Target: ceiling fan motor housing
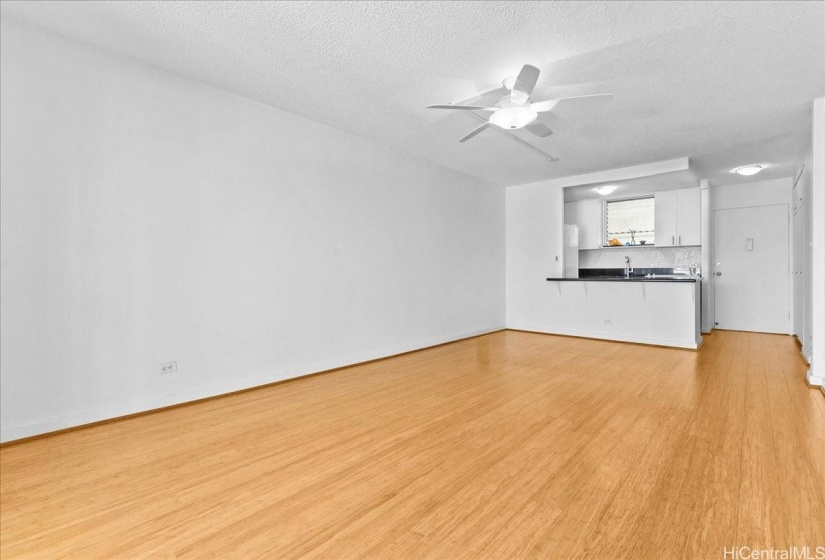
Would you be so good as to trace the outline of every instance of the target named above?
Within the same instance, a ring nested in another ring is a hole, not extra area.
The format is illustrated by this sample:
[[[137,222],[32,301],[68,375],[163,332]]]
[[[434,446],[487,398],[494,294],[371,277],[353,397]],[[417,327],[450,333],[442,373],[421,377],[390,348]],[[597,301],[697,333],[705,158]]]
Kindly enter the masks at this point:
[[[489,119],[490,123],[502,129],[515,129],[522,128],[535,120],[538,116],[537,112],[528,106],[522,106],[517,105],[500,109],[492,114]]]

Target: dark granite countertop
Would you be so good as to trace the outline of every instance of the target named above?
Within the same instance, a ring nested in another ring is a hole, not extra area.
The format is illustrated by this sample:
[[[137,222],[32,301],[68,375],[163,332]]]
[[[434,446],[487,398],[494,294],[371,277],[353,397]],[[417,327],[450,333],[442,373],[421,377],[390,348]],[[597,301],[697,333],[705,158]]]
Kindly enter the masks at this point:
[[[697,278],[686,274],[687,269],[683,268],[678,269],[668,268],[634,268],[630,278],[625,277],[625,271],[621,268],[584,268],[579,270],[579,278],[547,278],[546,281],[601,281],[642,282],[696,282]]]
[[[640,277],[636,276],[628,278],[623,277],[611,277],[592,277],[570,278],[547,278],[546,281],[595,281],[599,282],[603,281],[608,282],[696,282],[697,278],[688,276],[682,278],[664,277]]]

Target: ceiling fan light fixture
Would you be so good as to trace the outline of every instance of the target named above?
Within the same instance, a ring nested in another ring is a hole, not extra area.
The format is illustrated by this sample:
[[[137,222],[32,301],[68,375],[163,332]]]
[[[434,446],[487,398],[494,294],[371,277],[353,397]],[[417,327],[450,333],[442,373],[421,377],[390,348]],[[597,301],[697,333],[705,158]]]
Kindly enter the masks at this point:
[[[515,76],[510,76],[512,77],[505,78],[502,83],[502,86],[509,91],[512,91],[516,81],[517,77]]]
[[[736,168],[733,169],[729,172],[745,176],[751,176],[756,174],[762,170],[767,166],[763,164],[759,164],[755,165],[749,165]]]
[[[490,123],[502,129],[519,129],[534,121],[538,116],[538,112],[528,107],[519,106],[501,109],[493,113],[489,119]]]
[[[616,185],[606,185],[595,188],[594,191],[603,196],[609,195],[615,191],[619,187]]]

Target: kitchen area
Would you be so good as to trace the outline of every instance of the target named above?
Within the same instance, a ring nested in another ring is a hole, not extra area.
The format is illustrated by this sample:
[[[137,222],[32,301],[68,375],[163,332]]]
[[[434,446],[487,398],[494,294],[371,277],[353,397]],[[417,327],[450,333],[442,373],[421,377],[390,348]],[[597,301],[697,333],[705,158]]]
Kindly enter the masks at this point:
[[[698,180],[696,186],[648,185],[638,182],[634,185],[581,185],[564,189],[563,273],[561,277],[547,277],[553,314],[547,327],[559,334],[696,349],[702,344],[701,327],[702,294],[701,197]]]
[[[522,185],[507,189],[507,235],[506,258],[507,325],[509,329],[691,349],[701,348],[704,336],[716,329],[796,335],[806,362],[812,354],[810,307],[803,302],[811,300],[810,269],[810,175],[804,166],[792,171],[777,170],[764,179],[732,168],[719,184],[712,184],[684,158]],[[752,166],[758,171],[771,165]]]

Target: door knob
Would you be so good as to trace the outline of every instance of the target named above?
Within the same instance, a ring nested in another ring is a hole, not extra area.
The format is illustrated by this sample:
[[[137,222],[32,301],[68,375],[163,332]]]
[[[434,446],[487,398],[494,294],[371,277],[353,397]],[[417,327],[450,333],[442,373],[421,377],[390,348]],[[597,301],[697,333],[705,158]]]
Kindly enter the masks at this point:
[[[716,276],[720,276],[723,274],[720,272],[716,272],[715,274]]]

